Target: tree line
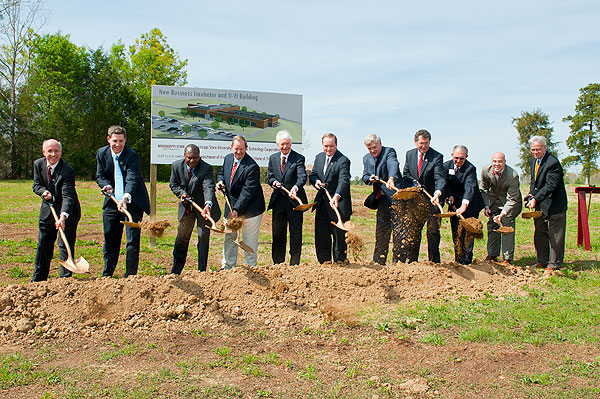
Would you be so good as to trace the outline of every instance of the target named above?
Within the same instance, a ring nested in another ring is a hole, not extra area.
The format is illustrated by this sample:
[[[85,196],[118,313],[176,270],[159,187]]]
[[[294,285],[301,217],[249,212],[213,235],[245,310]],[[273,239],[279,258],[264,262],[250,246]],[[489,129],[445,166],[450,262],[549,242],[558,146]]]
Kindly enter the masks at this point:
[[[182,60],[158,28],[153,29],[128,46],[119,41],[107,49],[101,47],[96,50],[73,44],[69,35],[59,33],[42,35],[38,33],[43,22],[40,0],[0,0],[0,178],[32,178],[32,161],[39,157],[43,140],[51,136],[62,142],[67,158],[77,171],[80,178],[91,179],[95,177],[95,155],[98,148],[106,144],[106,131],[108,126],[115,124],[123,125],[128,131],[128,144],[139,153],[144,175],[148,176],[150,153],[150,115],[151,85],[185,85],[187,81],[187,60]],[[587,182],[598,172],[600,121],[600,84],[592,83],[580,90],[574,113],[562,119],[570,125],[571,133],[566,143],[572,154],[562,159],[563,166],[580,165]],[[554,141],[551,123],[548,115],[537,109],[512,118],[512,123],[517,131],[519,146],[519,166],[525,176],[529,175],[531,155],[527,141],[534,135],[546,136],[549,151],[556,153],[558,143]],[[159,167],[159,178],[168,179],[169,167]],[[219,120],[214,123],[228,122]]]

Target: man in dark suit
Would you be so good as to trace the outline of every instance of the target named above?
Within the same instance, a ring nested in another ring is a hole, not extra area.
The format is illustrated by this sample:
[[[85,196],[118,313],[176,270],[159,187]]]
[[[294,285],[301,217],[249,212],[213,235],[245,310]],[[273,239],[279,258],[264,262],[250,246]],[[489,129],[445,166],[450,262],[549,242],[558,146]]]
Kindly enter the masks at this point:
[[[119,222],[126,220],[126,216],[120,209],[127,209],[131,214],[134,222],[142,221],[143,213],[150,214],[150,205],[147,190],[140,169],[139,155],[126,145],[127,136],[124,127],[114,125],[108,128],[108,145],[99,149],[97,153],[97,184],[106,194],[113,194],[118,201],[118,205],[108,197],[104,199],[103,214],[104,244],[103,248],[104,258],[104,268],[102,276],[107,277],[112,276],[118,261],[123,229],[123,225]],[[127,226],[126,231],[127,242],[126,247],[126,266],[125,277],[137,274],[139,259],[140,235],[140,229]]]
[[[303,213],[292,209],[299,204],[291,198],[281,189],[282,186],[301,199],[303,203],[307,203],[307,198],[304,188],[307,178],[305,166],[305,157],[291,149],[292,143],[292,138],[288,131],[282,130],[276,135],[276,142],[281,152],[270,155],[268,167],[268,184],[274,188],[267,209],[272,209],[272,257],[274,264],[283,263],[285,259],[286,241],[287,237],[286,230],[289,223],[290,241],[290,265],[298,265],[300,261],[302,242]]]
[[[75,171],[67,162],[61,159],[62,147],[58,140],[48,139],[43,142],[43,153],[44,157],[36,160],[33,165],[34,173],[33,191],[43,199],[40,209],[38,243],[32,279],[34,282],[47,280],[59,226],[64,230],[73,255],[76,238],[76,230],[81,213],[80,205],[75,187]],[[60,238],[58,244],[60,252],[60,259],[65,261],[68,257],[66,243]],[[69,277],[73,274],[61,265],[60,272],[60,277]],[[56,212],[60,214],[58,222],[56,222],[49,206],[54,206]]]
[[[515,220],[522,208],[522,198],[520,188],[519,175],[515,170],[506,164],[505,153],[497,152],[492,155],[492,163],[484,167],[481,172],[481,187],[485,205],[485,214],[488,218],[487,229],[488,236],[486,261],[497,261],[501,251],[505,262],[512,263],[514,257],[515,239],[515,232],[503,234],[494,231],[500,227],[500,223],[504,226],[515,228]]]
[[[545,274],[551,274],[562,267],[564,258],[566,225],[567,197],[564,182],[564,172],[559,160],[553,155],[547,152],[546,139],[542,136],[533,136],[529,141],[530,147],[533,157],[531,163],[531,180],[529,193],[527,197],[529,200],[528,205],[531,209],[542,210],[543,217],[534,219],[535,230],[534,237],[534,243],[537,259],[537,266],[546,268]]]
[[[396,221],[392,220],[392,212],[390,208],[395,201],[392,197],[395,193],[395,182],[399,182],[399,188],[405,188],[400,173],[396,152],[393,148],[382,146],[380,137],[375,134],[368,134],[364,141],[369,153],[363,157],[363,183],[374,186],[371,196],[376,203],[376,228],[375,235],[376,239],[373,257],[374,262],[385,265],[388,253],[390,237],[393,231],[393,263],[398,262],[400,258],[400,229]],[[384,184],[379,181],[384,181]]]
[[[418,260],[422,228],[427,221],[428,258],[430,262],[440,263],[440,257],[439,246],[441,237],[439,232],[440,226],[440,219],[433,215],[440,211],[434,204],[439,202],[445,187],[445,177],[443,169],[443,155],[430,147],[431,134],[426,130],[423,129],[416,132],[414,136],[414,140],[416,148],[407,151],[403,172],[404,179],[407,186],[420,186],[433,196],[429,210],[427,219],[418,222],[415,239],[410,242],[408,250],[408,254],[403,254],[402,257],[408,256],[408,261],[416,261]]]
[[[318,191],[316,195],[313,208],[316,212],[315,217],[315,246],[317,258],[320,263],[331,262],[333,249],[333,262],[344,262],[347,257],[347,245],[345,239],[345,232],[331,224],[331,220],[337,222],[337,217],[332,207],[338,208],[342,221],[348,221],[352,213],[352,209],[350,193],[350,160],[337,149],[337,137],[331,133],[327,133],[322,138],[323,152],[316,155],[312,170],[309,177],[309,181]],[[331,202],[323,191],[327,190],[332,197]]]
[[[247,153],[248,146],[245,137],[237,135],[233,138],[231,146],[232,153],[225,156],[222,169],[217,174],[217,188],[225,189],[231,204],[232,210],[231,215],[228,208],[225,209],[224,218],[243,218],[244,222],[242,230],[242,240],[253,249],[254,253],[245,252],[245,263],[251,266],[257,265],[257,256],[259,232],[263,214],[265,210],[265,201],[260,179],[260,169],[257,163]],[[237,233],[225,233],[222,265],[222,269],[230,269],[236,266],[237,260],[238,248],[234,241]]]
[[[478,218],[479,213],[485,206],[484,201],[478,186],[476,167],[467,160],[468,154],[468,150],[465,146],[457,145],[453,147],[452,159],[443,164],[445,170],[447,174],[447,180],[445,192],[449,204],[457,206],[456,212],[458,216],[454,216],[450,219],[455,252],[455,258],[456,262],[466,265],[471,264],[473,256],[474,237],[467,235],[466,229],[462,229],[459,235],[459,220],[458,215],[462,215],[465,218],[473,217]]]
[[[215,186],[212,166],[200,159],[200,149],[194,144],[190,144],[185,147],[183,159],[173,162],[169,187],[180,200],[178,208],[178,228],[173,251],[173,266],[170,273],[180,274],[185,264],[191,235],[195,225],[197,224],[198,240],[197,246],[198,252],[198,270],[206,271],[208,258],[210,231],[207,226],[206,215],[210,215],[215,221],[219,219],[221,212],[215,196]],[[186,199],[190,199],[203,208],[202,212],[198,212]]]

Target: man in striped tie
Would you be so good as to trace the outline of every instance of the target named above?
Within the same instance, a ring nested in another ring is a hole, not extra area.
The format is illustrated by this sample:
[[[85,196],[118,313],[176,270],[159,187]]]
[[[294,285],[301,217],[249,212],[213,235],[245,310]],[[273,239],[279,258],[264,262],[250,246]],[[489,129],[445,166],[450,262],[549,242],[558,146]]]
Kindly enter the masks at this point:
[[[564,174],[563,169],[558,159],[547,151],[546,139],[542,136],[533,136],[529,141],[531,151],[533,156],[531,162],[531,177],[530,190],[527,196],[529,208],[542,211],[543,216],[534,220],[535,228],[534,239],[537,261],[536,267],[545,268],[545,275],[552,275],[561,267],[564,259],[566,224],[567,198],[564,182]]]

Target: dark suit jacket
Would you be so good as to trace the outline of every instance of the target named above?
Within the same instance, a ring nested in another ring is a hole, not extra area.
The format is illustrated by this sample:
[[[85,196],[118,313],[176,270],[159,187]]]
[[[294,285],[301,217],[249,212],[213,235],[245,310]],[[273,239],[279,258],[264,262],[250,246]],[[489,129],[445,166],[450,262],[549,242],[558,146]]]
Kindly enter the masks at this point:
[[[222,169],[218,173],[217,180],[225,183],[226,187],[233,210],[237,211],[239,216],[247,218],[257,216],[265,211],[265,201],[260,179],[260,169],[257,163],[246,153],[240,162],[236,171],[233,179],[230,184],[230,180],[234,159],[234,155],[231,153],[225,156]],[[226,206],[225,211],[225,216],[229,215],[229,210]]]
[[[446,183],[446,177],[443,165],[443,155],[430,147],[424,157],[421,173],[419,177],[418,170],[418,149],[414,148],[406,152],[406,157],[403,172],[404,179],[407,186],[417,186],[416,181],[424,187],[426,191],[432,195],[438,190],[444,194],[444,190]],[[440,201],[444,200],[441,197]]]
[[[464,218],[473,217],[478,217],[479,213],[485,206],[484,201],[477,182],[477,175],[475,166],[466,160],[462,167],[455,174],[451,174],[454,170],[454,166],[453,159],[444,163],[443,167],[446,173],[446,180],[445,197],[454,196],[454,204],[458,209],[462,204],[462,200],[466,199],[470,201],[466,210],[463,214]]]
[[[147,190],[140,169],[139,156],[135,151],[126,145],[119,156],[119,161],[125,185],[124,189],[124,193],[130,193],[132,202],[148,214],[150,213],[150,205]],[[101,189],[108,184],[114,189],[114,160],[113,162],[110,146],[106,146],[99,149],[97,153],[97,183]],[[106,197],[104,202],[103,209],[108,206],[117,207],[110,198]]]
[[[272,186],[275,180],[279,182],[289,191],[294,185],[298,187],[297,195],[304,203],[308,203],[304,187],[307,180],[307,176],[305,166],[305,157],[291,149],[286,159],[283,174],[281,171],[281,152],[273,153],[269,159],[267,183]],[[272,208],[285,209],[292,208],[298,205],[297,201],[290,199],[287,194],[280,189],[274,189],[271,195],[267,210]]]
[[[378,158],[379,162],[368,152],[363,158],[363,182],[368,185],[373,185],[373,192],[377,192],[380,188],[383,195],[380,200],[384,200],[386,204],[391,204],[392,198],[396,191],[388,189],[384,184],[376,182],[374,183],[370,181],[370,178],[373,174],[379,177],[381,180],[386,181],[392,176],[396,179],[395,184],[397,188],[404,188],[405,185],[399,170],[399,164],[397,158],[396,151],[390,147],[382,147],[382,150]]]
[[[189,178],[186,165],[184,159],[173,161],[169,186],[172,192],[179,198],[185,193],[190,196],[202,209],[207,201],[212,201],[211,216],[216,222],[220,217],[221,213],[219,205],[215,195],[215,185],[213,175],[213,167],[201,159],[198,164],[194,169],[191,178]],[[184,216],[187,208],[190,204],[180,202],[178,209],[178,221]],[[193,212],[199,213],[196,209],[192,207]]]
[[[542,159],[538,172],[537,178],[534,177],[536,160],[533,156],[531,163],[531,181],[529,193],[533,195],[536,200],[536,209],[541,210],[544,216],[550,216],[556,214],[565,212],[567,209],[567,197],[564,184],[564,176],[563,169],[558,159],[547,151]]]
[[[71,223],[80,219],[81,212],[77,193],[75,187],[75,171],[67,162],[61,159],[58,162],[53,172],[51,182],[48,181],[47,171],[48,166],[45,157],[35,160],[33,166],[34,174],[33,191],[40,196],[46,191],[51,192],[54,202],[54,208],[58,216],[63,212],[69,214],[66,223]],[[39,218],[40,222],[49,225],[54,225],[55,221],[50,209],[50,205],[46,201],[42,201]]]
[[[332,197],[336,193],[341,196],[338,203],[338,209],[343,220],[349,220],[352,210],[350,191],[350,160],[338,150],[333,155],[325,175],[323,173],[326,157],[324,152],[317,154],[309,178],[310,183],[314,186],[317,180],[328,185],[326,188]],[[328,201],[328,200],[323,190],[318,190],[315,200],[315,204],[313,210],[317,208],[319,204],[322,200]],[[332,221],[336,219],[334,211],[328,206],[328,213]]]

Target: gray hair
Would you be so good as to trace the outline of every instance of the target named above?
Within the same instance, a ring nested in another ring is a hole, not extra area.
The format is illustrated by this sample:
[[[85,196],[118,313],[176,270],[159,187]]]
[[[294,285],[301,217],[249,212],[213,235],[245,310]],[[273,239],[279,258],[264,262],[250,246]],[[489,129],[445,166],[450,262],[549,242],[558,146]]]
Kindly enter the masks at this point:
[[[547,144],[546,138],[544,136],[536,135],[537,136],[532,136],[529,140],[529,144],[538,143],[545,147]]]
[[[453,153],[457,150],[461,152],[464,152],[467,157],[468,155],[468,150],[466,146],[462,145],[455,145],[453,148],[452,153]]]
[[[282,130],[278,132],[276,136],[276,143],[279,144],[281,140],[286,140],[290,141],[290,144],[293,140],[291,134],[286,130]]]
[[[45,144],[51,140],[53,140],[57,142],[61,151],[63,150],[61,142],[55,139],[47,139],[43,141],[42,148],[42,152],[44,149]]]
[[[368,134],[364,140],[364,144],[367,146],[372,143],[374,142],[377,144],[381,144],[381,140],[380,137],[376,134]]]

